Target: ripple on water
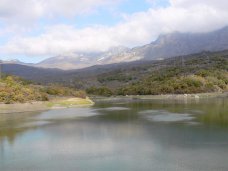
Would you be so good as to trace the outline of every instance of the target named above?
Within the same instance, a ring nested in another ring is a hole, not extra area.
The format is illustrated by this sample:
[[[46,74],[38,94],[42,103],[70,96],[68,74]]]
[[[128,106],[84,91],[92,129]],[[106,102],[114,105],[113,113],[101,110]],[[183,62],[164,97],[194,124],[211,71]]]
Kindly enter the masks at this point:
[[[187,121],[191,121],[195,118],[190,114],[184,113],[172,113],[167,111],[159,110],[145,110],[147,111],[143,111],[139,113],[146,118],[146,119],[157,122],[174,122]]]
[[[200,110],[193,110],[189,109],[189,112],[195,114],[204,114],[204,112]]]
[[[98,115],[98,113],[90,108],[69,108],[65,109],[62,109],[52,110],[45,112],[42,113],[39,117],[39,119],[44,120],[61,119],[69,119],[74,118],[89,117],[93,116]]]
[[[100,110],[113,111],[117,111],[130,110],[130,108],[122,107],[111,107],[107,108],[104,108]]]
[[[52,122],[44,121],[32,121],[34,122],[29,122],[24,124],[19,127],[20,128],[24,128],[27,127],[25,128],[30,127],[34,127],[43,126],[51,123]]]

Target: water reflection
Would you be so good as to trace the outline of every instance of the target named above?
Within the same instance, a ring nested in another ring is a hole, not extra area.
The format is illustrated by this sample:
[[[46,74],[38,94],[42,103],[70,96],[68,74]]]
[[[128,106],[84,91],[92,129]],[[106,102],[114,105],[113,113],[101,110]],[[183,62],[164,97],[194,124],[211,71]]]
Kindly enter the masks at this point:
[[[167,111],[161,110],[145,110],[147,111],[143,111],[138,114],[140,114],[147,119],[152,121],[159,122],[166,122],[170,123],[171,122],[190,121],[194,119],[194,118],[191,114],[183,113],[179,114],[181,113],[172,113]]]
[[[99,102],[94,107],[88,108],[55,110],[39,113],[28,113],[22,114],[2,115],[0,123],[0,170],[39,170],[56,171],[60,170],[99,171],[112,171],[121,170],[130,171],[167,170],[174,171],[178,170],[193,171],[201,171],[228,170],[228,163],[226,162],[228,155],[228,127],[225,126],[228,124],[227,112],[228,108],[226,99],[211,100],[204,101],[185,103],[165,101],[120,101]],[[188,124],[194,121],[202,124]]]
[[[28,129],[25,128],[20,126],[31,121],[32,118],[40,114],[39,112],[35,112],[31,113],[32,112],[27,112],[25,113],[20,113],[4,114],[0,114],[0,142],[6,139],[12,144],[18,135],[22,134],[22,133]]]

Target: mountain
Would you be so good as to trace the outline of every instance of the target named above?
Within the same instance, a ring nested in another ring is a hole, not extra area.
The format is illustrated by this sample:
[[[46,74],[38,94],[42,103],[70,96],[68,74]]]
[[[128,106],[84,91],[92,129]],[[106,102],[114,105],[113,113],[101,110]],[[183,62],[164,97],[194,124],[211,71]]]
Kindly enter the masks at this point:
[[[48,68],[53,68],[68,69],[83,68],[91,66],[94,59],[92,57],[91,60],[90,60],[88,56],[83,54],[75,54],[74,53],[70,54],[60,55],[55,57],[49,58],[35,65],[35,66],[39,67]],[[92,59],[93,61],[91,61]]]
[[[226,85],[228,82],[228,77],[227,73],[228,69],[228,51],[222,51],[220,52],[205,52],[184,56],[179,56],[170,58],[163,60],[142,60],[124,63],[111,64],[103,65],[99,65],[81,69],[73,70],[47,69],[15,64],[2,64],[2,71],[7,74],[15,75],[38,83],[45,84],[55,83],[77,88],[82,89],[93,87],[107,87],[112,90],[118,89],[118,88],[134,84],[139,84],[148,80],[152,76],[162,74],[157,78],[157,81],[161,81],[166,77],[170,77],[170,75],[177,73],[181,76],[182,75],[189,75],[197,73],[203,70],[208,71],[213,75],[218,75],[225,72],[226,76],[219,76],[224,77]],[[213,81],[218,82],[218,80],[211,78],[211,74],[207,79],[211,79],[213,86]],[[205,71],[201,74],[205,75],[206,73]],[[165,74],[162,75],[163,71]]]
[[[126,53],[122,54],[118,56],[113,56],[110,61],[114,59],[118,61],[129,59],[133,61],[134,60],[158,60],[165,59],[171,57],[183,55],[187,55],[197,53],[204,51],[212,51],[210,52],[226,50],[228,49],[228,26],[219,30],[207,33],[184,33],[176,32],[159,36],[157,40],[149,44],[139,47],[134,48]]]
[[[137,47],[130,49],[122,46],[111,48],[107,52],[93,53],[74,53],[62,55],[45,60],[35,66],[47,68],[58,68],[67,70],[68,69],[76,69],[83,68],[95,65],[100,65],[116,63],[136,61],[139,60],[160,60],[175,56],[186,55],[197,53],[204,51],[220,51],[228,49],[228,26],[219,30],[207,33],[184,33],[176,32],[159,36],[157,40],[149,44],[143,46]]]
[[[205,51],[212,51],[210,52],[228,50],[228,26],[219,30],[207,33],[184,33],[176,32],[159,36],[157,40],[149,44],[143,46],[137,47],[131,49],[123,46],[112,47],[107,51],[103,52],[89,53],[73,53],[65,54],[54,57],[49,58],[37,64],[27,64],[16,60],[8,61],[3,61],[3,63],[12,64],[19,64],[38,67],[41,68],[56,68],[64,70],[77,69],[87,68],[88,67],[98,65],[104,65],[118,63],[129,62],[143,60],[161,60],[166,59],[172,57],[184,55],[188,55]]]
[[[228,49],[228,27],[224,28],[213,32],[205,33],[181,33],[177,32],[165,35],[160,36],[156,41],[139,49],[140,50],[144,49],[143,50],[143,54],[142,55],[144,59],[150,59],[167,58],[173,56],[185,55],[202,52],[203,51],[212,51],[210,52],[226,50]]]
[[[0,60],[0,63],[5,64],[14,64],[27,65],[33,65],[29,63],[24,63],[19,60],[15,59],[11,60]]]
[[[49,58],[35,65],[35,66],[39,67],[48,68],[59,68],[64,70],[73,69],[77,69],[84,68],[95,65],[104,64],[108,64],[109,62],[110,57],[118,55],[123,53],[124,52],[129,50],[128,48],[121,46],[117,47],[113,47],[108,50],[108,51],[96,53],[73,53],[61,55],[55,57]],[[120,62],[118,61],[117,61],[115,62]]]
[[[47,69],[30,66],[18,64],[8,63],[4,63],[2,64],[1,65],[1,69],[3,73],[17,76],[33,81],[41,83],[50,83],[50,78],[51,80],[51,82],[56,82],[61,79],[57,77],[65,72],[64,71],[57,69]]]

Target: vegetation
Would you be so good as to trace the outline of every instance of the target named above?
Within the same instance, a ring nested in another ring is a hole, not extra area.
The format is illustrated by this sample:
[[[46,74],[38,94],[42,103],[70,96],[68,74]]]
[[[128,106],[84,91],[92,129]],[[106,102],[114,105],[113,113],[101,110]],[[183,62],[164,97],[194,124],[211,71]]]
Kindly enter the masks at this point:
[[[151,95],[166,94],[182,94],[187,93],[185,94],[200,93],[211,92],[224,91],[228,91],[228,72],[219,70],[215,71],[205,70],[201,70],[197,73],[194,74],[184,75],[176,68],[172,68],[163,73],[155,73],[151,76],[141,81],[119,89],[117,90],[117,94],[122,95],[146,95],[153,94]],[[203,72],[206,75],[202,75]]]
[[[220,52],[204,52],[197,54],[175,57],[163,60],[149,61],[138,61],[127,63],[104,65],[106,66],[96,66],[79,70],[64,71],[36,68],[25,66],[12,66],[8,65],[3,67],[3,71],[11,70],[11,73],[16,74],[30,80],[34,81],[43,85],[49,85],[51,86],[39,87],[44,94],[55,96],[63,95],[84,97],[85,93],[82,91],[75,91],[75,89],[80,89],[85,90],[88,94],[101,96],[122,95],[142,95],[165,94],[170,94],[199,93],[210,92],[227,91],[228,59],[228,51],[222,51]],[[65,88],[66,86],[71,88]]]
[[[34,85],[29,81],[24,80],[18,77],[12,76],[4,76],[0,81],[0,103],[4,103],[8,104],[17,102],[22,103],[33,101],[48,101],[51,96],[71,96],[83,98],[87,98],[85,92],[81,91],[77,91],[73,89],[59,86],[53,86],[55,85],[49,86],[42,86]]]
[[[127,75],[123,73],[120,71],[115,71],[117,72],[114,72],[114,74],[107,73],[109,74],[105,75],[105,74],[101,76],[98,76],[98,80],[100,83],[104,83],[109,81],[113,81],[126,82],[136,79],[132,76],[131,75]]]
[[[91,105],[94,103],[88,98],[83,99],[81,98],[70,98],[72,99],[62,100],[57,100],[49,102],[48,102],[47,106],[50,107],[69,107],[76,106],[81,105],[79,106],[83,105],[81,106],[87,105]]]
[[[109,96],[112,95],[147,95],[170,94],[185,94],[213,92],[219,92],[228,90],[228,61],[227,54],[219,53],[212,53],[208,55],[208,58],[205,57],[204,53],[196,55],[181,57],[171,58],[166,60],[151,64],[138,66],[137,65],[129,69],[112,71],[108,73],[102,74],[98,76],[98,80],[102,83],[102,87],[92,87],[87,89],[88,94]],[[117,78],[114,81],[119,80],[119,86],[114,87],[110,84],[113,83],[113,78]],[[123,78],[135,78],[133,79],[121,79]]]
[[[72,96],[82,98],[86,98],[86,94],[85,92],[80,90],[76,91],[75,89],[61,86],[59,85],[50,85],[48,86],[43,86],[40,88],[41,92],[42,92],[49,95],[56,96]]]
[[[100,96],[109,96],[113,95],[113,93],[109,88],[105,87],[97,87],[99,88],[93,87],[89,87],[91,88],[86,89],[86,91],[88,94]]]

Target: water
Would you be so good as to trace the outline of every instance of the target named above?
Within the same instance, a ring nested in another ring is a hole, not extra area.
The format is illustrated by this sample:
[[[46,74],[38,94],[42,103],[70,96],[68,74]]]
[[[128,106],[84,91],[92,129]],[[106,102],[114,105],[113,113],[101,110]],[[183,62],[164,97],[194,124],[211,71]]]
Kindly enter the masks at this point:
[[[228,99],[213,99],[215,100],[191,101],[184,102],[172,101],[127,101],[122,100],[106,102],[99,102],[94,106],[89,108],[67,109],[62,109],[43,112],[0,115],[0,171],[29,170],[60,171],[64,170],[71,171],[180,171],[228,171]]]

